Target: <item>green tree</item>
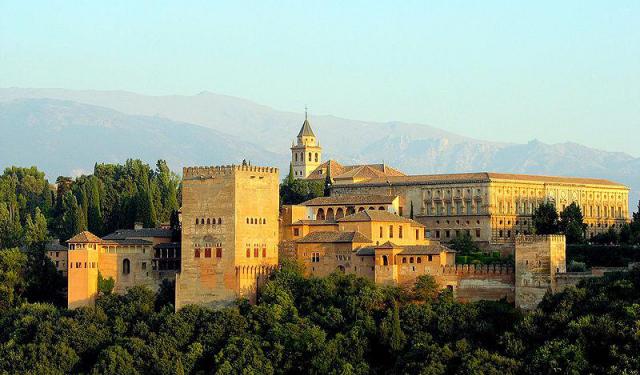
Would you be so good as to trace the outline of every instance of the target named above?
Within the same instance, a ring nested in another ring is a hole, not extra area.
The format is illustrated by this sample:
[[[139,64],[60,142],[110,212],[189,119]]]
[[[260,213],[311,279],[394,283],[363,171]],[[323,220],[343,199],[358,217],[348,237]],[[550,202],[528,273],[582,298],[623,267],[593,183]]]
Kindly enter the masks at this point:
[[[541,203],[538,208],[534,212],[532,218],[533,223],[535,228],[536,234],[558,234],[560,230],[558,220],[559,222],[558,214],[556,210],[555,205],[551,202],[547,202],[545,203]]]
[[[16,305],[21,301],[21,297],[26,287],[26,281],[25,276],[27,264],[27,256],[16,247],[11,249],[0,249],[0,313]]]
[[[3,202],[0,202],[0,248],[6,248],[17,247],[21,245],[23,241],[23,231],[19,214],[16,210],[11,210],[7,203]]]
[[[383,320],[380,327],[380,332],[382,339],[386,342],[392,353],[397,353],[402,350],[406,342],[406,337],[403,331],[402,331],[399,314],[399,308],[397,302],[393,300],[393,305],[391,309],[389,309],[387,315]]]
[[[414,285],[413,290],[413,295],[416,300],[423,301],[427,301],[435,299],[438,295],[440,288],[437,282],[433,276],[429,275],[423,275],[418,277]]]
[[[25,231],[25,243],[29,248],[36,249],[44,249],[45,244],[49,241],[49,235],[47,227],[47,221],[45,217],[41,212],[39,208],[36,208],[32,220],[32,218],[28,216]]]
[[[72,236],[85,230],[82,210],[75,197],[71,191],[67,191],[63,199],[62,208],[62,215],[60,233],[64,240],[71,238]]]
[[[118,345],[113,345],[103,350],[100,354],[95,365],[92,370],[92,374],[109,375],[132,375],[139,374],[139,371],[133,366],[134,362],[133,356],[124,348]]]
[[[457,236],[451,241],[450,246],[453,249],[457,251],[462,255],[466,255],[478,252],[481,250],[475,242],[474,242],[469,234],[464,232]]]
[[[559,229],[565,234],[568,243],[572,244],[576,243],[580,243],[584,241],[586,226],[583,221],[583,215],[579,206],[574,202],[564,208],[560,215],[560,220],[558,224]]]

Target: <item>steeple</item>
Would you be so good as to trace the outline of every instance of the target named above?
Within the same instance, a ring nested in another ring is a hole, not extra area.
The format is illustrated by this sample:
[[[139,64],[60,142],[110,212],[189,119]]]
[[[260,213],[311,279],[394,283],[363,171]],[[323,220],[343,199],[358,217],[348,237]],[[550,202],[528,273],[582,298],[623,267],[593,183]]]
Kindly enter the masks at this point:
[[[309,122],[308,109],[305,105],[305,118],[302,126],[297,136],[297,143],[291,147],[292,155],[292,163],[294,171],[294,177],[298,179],[304,179],[321,164],[321,156],[322,150]]]
[[[312,129],[308,120],[308,109],[305,105],[305,119],[299,133],[298,134],[298,138],[305,137],[315,137],[315,135]]]

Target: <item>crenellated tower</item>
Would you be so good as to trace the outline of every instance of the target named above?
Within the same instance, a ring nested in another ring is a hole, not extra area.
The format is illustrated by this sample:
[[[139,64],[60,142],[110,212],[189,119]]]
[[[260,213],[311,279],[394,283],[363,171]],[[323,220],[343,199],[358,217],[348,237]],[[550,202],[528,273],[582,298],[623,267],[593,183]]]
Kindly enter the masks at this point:
[[[308,115],[305,107],[305,120],[297,136],[297,140],[291,146],[292,156],[291,162],[295,179],[304,179],[322,163],[322,150],[312,129],[308,120]]]

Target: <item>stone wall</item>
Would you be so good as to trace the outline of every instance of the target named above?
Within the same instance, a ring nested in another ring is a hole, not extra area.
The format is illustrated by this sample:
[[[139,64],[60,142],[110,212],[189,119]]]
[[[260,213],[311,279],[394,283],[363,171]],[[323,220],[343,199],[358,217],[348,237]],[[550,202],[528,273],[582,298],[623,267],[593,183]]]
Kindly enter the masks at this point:
[[[215,307],[228,305],[241,296],[254,300],[259,276],[263,271],[278,264],[278,234],[279,177],[277,168],[245,166],[223,166],[183,168],[182,240],[181,271],[176,277],[176,309],[191,303]]]

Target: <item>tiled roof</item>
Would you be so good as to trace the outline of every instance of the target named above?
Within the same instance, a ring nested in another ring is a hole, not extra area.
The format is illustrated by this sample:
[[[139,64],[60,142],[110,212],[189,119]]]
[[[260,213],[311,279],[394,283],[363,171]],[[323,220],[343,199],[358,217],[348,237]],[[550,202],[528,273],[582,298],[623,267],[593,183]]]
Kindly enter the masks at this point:
[[[130,238],[168,238],[172,237],[172,229],[152,228],[143,228],[141,229],[119,229],[114,232],[103,237],[104,240],[120,240]]]
[[[456,251],[445,246],[438,244],[432,244],[430,245],[422,245],[402,246],[403,250],[398,254],[407,255],[430,255],[439,254],[443,252],[455,253]]]
[[[525,181],[545,183],[559,183],[576,184],[603,185],[621,187],[625,185],[604,179],[571,177],[534,175],[479,172],[477,173],[439,174],[431,175],[394,176],[382,177],[377,177],[354,183],[354,185],[404,185],[429,184],[471,182],[489,182],[498,180]]]
[[[309,225],[314,226],[314,225],[318,226],[325,225],[337,225],[337,222],[334,220],[299,220],[291,224],[294,225]]]
[[[398,196],[384,195],[372,195],[363,194],[359,195],[343,195],[324,197],[317,197],[302,203],[300,205],[311,206],[340,205],[382,204],[392,204],[397,197]]]
[[[356,249],[356,255],[359,256],[371,256],[375,255],[375,247],[371,246],[364,246]]]
[[[316,232],[311,232],[301,239],[296,242],[301,243],[368,243],[373,242],[360,232],[352,231],[348,232],[330,231],[318,231]]]
[[[98,237],[92,233],[88,231],[84,231],[77,234],[65,242],[72,243],[99,243],[103,241]]]
[[[65,246],[60,244],[58,240],[56,239],[45,244],[45,251],[66,251],[69,249]]]
[[[315,135],[312,130],[309,122],[306,118],[302,126],[298,135],[298,137],[306,136],[310,136],[315,137]]]
[[[334,160],[330,160],[321,164],[313,171],[309,175],[306,179],[311,180],[325,179],[327,174],[330,173],[332,179],[367,178],[372,178],[390,176],[405,176],[405,174],[400,171],[385,164],[374,164],[352,165],[344,166]]]
[[[126,245],[150,245],[153,243],[152,242],[140,239],[134,238],[130,238],[126,239],[111,239],[102,241],[103,244]]]
[[[357,213],[350,215],[344,217],[337,220],[339,222],[369,222],[373,221],[392,222],[402,222],[409,223],[415,226],[424,227],[421,223],[386,211],[376,210],[364,210]]]

